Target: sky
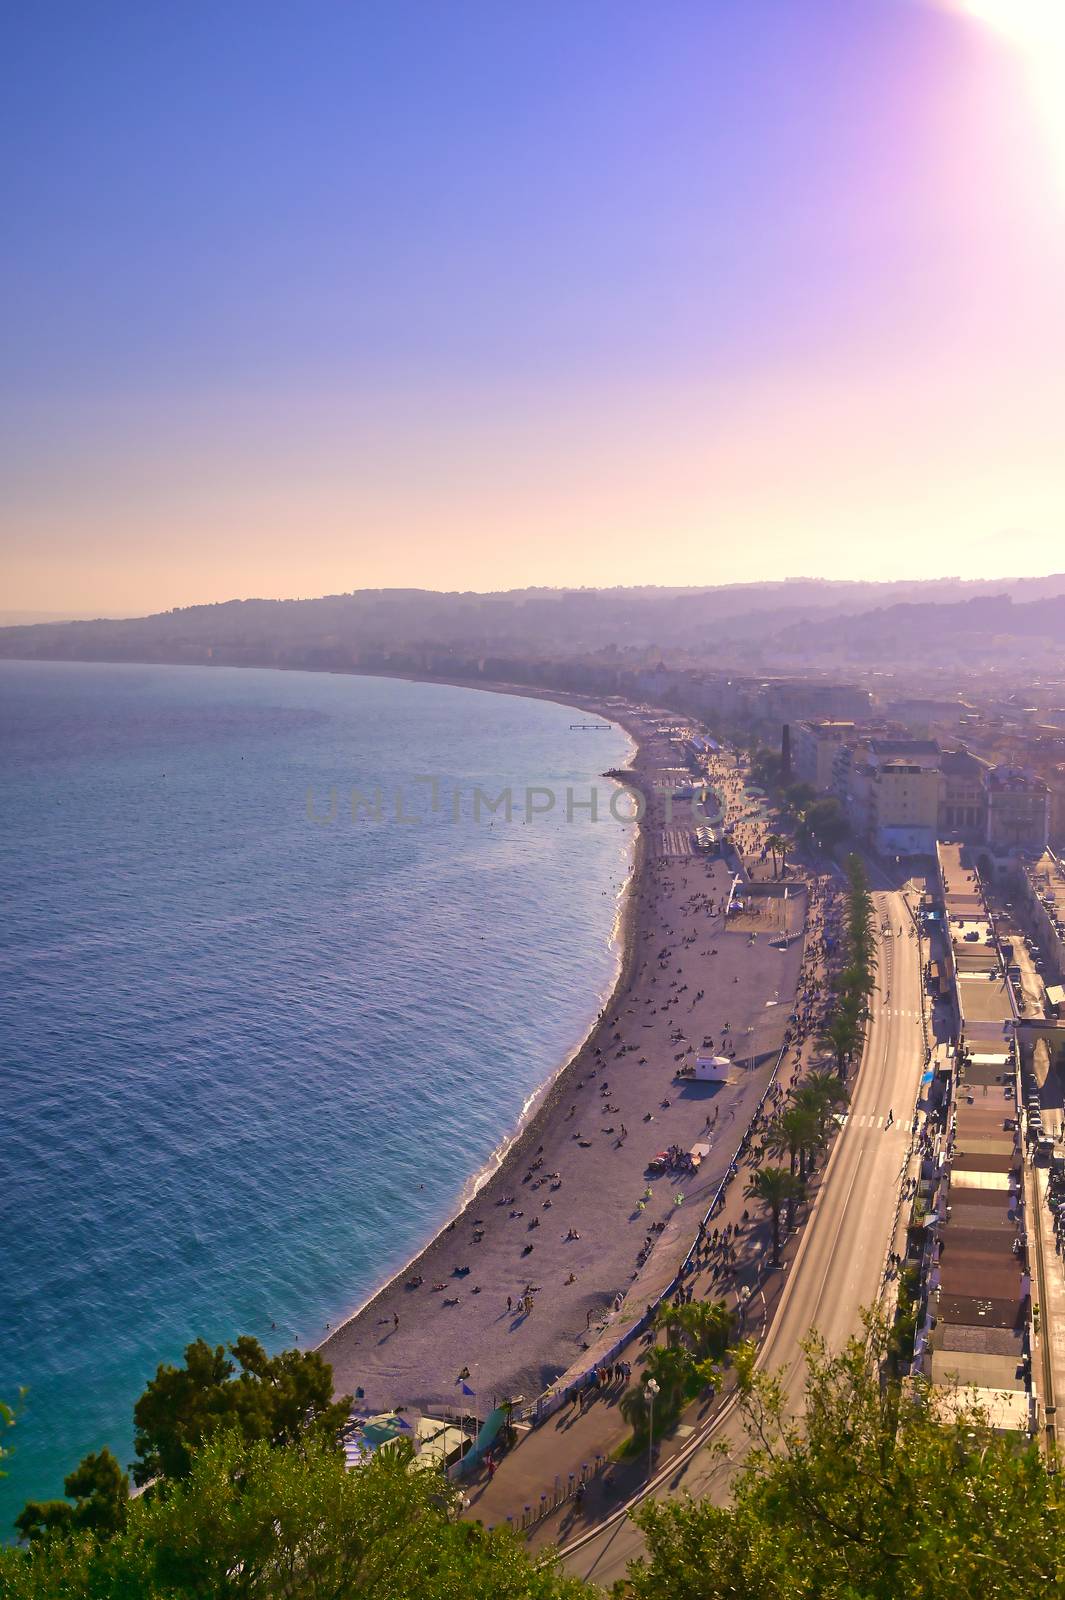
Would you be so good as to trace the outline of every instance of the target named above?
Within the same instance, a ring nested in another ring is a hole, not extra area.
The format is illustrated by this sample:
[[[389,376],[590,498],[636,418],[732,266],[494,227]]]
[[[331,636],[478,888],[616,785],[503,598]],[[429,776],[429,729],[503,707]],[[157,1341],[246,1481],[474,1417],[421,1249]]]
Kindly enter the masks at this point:
[[[303,596],[381,586],[493,590],[535,584],[704,584],[803,574],[855,578],[1042,573],[1065,566],[1065,73],[1065,2],[1037,0],[223,0],[45,0],[6,10],[0,52],[0,194],[8,227],[0,264],[0,604],[6,609],[121,615],[240,596]]]

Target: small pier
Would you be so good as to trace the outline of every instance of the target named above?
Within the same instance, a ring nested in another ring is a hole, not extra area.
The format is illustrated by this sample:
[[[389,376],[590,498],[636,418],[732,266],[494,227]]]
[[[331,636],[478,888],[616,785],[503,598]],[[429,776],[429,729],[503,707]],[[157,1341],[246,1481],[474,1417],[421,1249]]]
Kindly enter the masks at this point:
[[[612,724],[604,723],[581,723],[569,725],[571,731],[609,731]]]

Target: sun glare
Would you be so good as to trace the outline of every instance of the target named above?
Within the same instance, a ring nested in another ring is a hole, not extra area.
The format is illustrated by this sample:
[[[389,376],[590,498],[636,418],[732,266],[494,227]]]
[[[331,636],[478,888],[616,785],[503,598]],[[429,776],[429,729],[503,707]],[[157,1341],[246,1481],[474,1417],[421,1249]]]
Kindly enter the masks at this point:
[[[1065,0],[947,0],[954,13],[985,25],[1023,58],[1033,95],[1047,130],[1065,184]]]
[[[1065,3],[1061,0],[957,0],[956,9],[993,27],[1022,47],[1038,49],[1055,46],[1065,52]]]

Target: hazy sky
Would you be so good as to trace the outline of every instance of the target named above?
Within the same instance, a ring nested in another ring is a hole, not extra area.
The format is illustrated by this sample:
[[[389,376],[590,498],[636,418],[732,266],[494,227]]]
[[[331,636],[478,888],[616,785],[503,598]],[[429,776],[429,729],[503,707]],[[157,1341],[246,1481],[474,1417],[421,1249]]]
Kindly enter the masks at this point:
[[[533,583],[701,583],[802,573],[869,577],[1054,571],[1065,566],[1065,121],[1065,0],[335,0],[43,1],[6,9],[0,54],[5,246],[0,254],[2,606],[125,613],[238,595],[306,595],[380,585],[494,589]]]

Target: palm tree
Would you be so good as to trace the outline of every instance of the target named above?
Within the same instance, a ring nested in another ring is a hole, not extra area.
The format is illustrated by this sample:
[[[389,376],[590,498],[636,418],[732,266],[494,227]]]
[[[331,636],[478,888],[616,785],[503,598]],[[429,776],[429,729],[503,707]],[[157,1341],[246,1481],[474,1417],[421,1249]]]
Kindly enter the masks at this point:
[[[821,1129],[825,1130],[833,1113],[848,1105],[850,1096],[846,1087],[832,1072],[811,1072],[794,1093],[793,1098],[795,1103],[811,1110],[818,1119]]]
[[[853,961],[839,973],[835,986],[836,993],[845,1001],[856,1000],[866,1004],[876,989],[876,984],[872,974],[871,962],[867,963]]]
[[[695,1363],[692,1352],[684,1346],[654,1346],[648,1351],[644,1364],[644,1378],[654,1378],[659,1386],[659,1415],[664,1428],[667,1424],[667,1420],[674,1416],[686,1392],[692,1384]]]
[[[678,1337],[686,1338],[698,1360],[721,1360],[726,1353],[732,1329],[732,1313],[723,1302],[693,1301],[679,1305],[667,1304],[660,1308],[656,1318],[656,1326],[664,1327],[671,1342]]]
[[[773,1266],[779,1265],[781,1215],[785,1205],[801,1196],[803,1187],[799,1179],[785,1168],[765,1167],[754,1173],[744,1192],[746,1198],[754,1199],[766,1207],[770,1213],[773,1237]]]
[[[639,1382],[628,1387],[619,1400],[619,1411],[626,1422],[633,1430],[634,1435],[639,1439],[647,1433],[649,1406],[647,1392],[643,1383]]]
[[[788,1155],[790,1172],[795,1174],[797,1163],[800,1168],[800,1176],[805,1178],[805,1153],[821,1138],[821,1125],[813,1107],[795,1101],[784,1109],[766,1129],[762,1139],[762,1147],[768,1154],[776,1156]]]
[[[784,846],[784,841],[780,834],[774,832],[767,837],[766,841],[766,847],[771,851],[773,860],[773,870],[774,880],[778,875],[778,869],[777,865],[778,857],[778,853]]]
[[[847,1061],[858,1044],[859,1032],[856,1020],[842,1010],[836,1010],[825,1029],[822,1036],[825,1042],[831,1046],[835,1054],[837,1070],[841,1081],[845,1077]]]
[[[782,878],[785,874],[786,860],[787,854],[792,848],[791,841],[784,837],[781,837],[779,845],[780,855],[780,874]]]

